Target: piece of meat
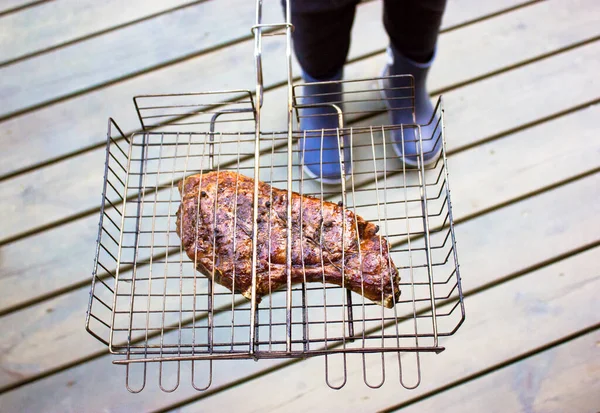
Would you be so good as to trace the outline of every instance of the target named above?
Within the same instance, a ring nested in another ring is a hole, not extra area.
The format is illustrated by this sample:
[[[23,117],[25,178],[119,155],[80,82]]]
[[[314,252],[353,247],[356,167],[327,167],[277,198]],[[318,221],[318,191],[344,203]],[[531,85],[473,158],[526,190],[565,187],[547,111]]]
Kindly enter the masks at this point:
[[[391,309],[400,295],[398,272],[390,257],[386,240],[377,235],[378,227],[336,204],[293,193],[292,202],[292,283],[311,282],[324,282],[342,286],[343,277],[345,287]],[[221,171],[194,175],[186,178],[178,184],[182,199],[177,215],[177,231],[188,257],[193,261],[198,271],[211,278],[214,270],[214,281],[250,299],[252,292],[252,244],[254,179],[232,172]],[[286,254],[287,192],[259,181],[256,299],[287,285]]]

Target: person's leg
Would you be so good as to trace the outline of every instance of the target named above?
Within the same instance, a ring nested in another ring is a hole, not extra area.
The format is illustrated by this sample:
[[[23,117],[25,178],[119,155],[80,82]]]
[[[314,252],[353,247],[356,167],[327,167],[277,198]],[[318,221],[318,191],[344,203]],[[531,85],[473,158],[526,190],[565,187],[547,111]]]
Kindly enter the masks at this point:
[[[300,128],[305,134],[299,141],[300,158],[307,174],[326,183],[337,183],[341,182],[340,149],[336,129],[339,125],[337,107],[342,108],[342,85],[338,83],[319,84],[315,82],[340,81],[350,44],[350,33],[354,19],[356,0],[349,0],[333,9],[327,8],[317,11],[313,10],[295,9],[294,4],[301,6],[302,2],[292,3],[292,23],[294,27],[293,38],[294,50],[301,67],[305,86],[296,89],[298,104],[305,106],[300,109]],[[344,170],[346,174],[350,173],[349,153],[346,149],[344,153]]]
[[[411,60],[421,63],[428,63],[433,56],[446,3],[446,0],[385,0],[383,21],[391,43],[399,53]]]
[[[428,72],[435,56],[436,45],[446,0],[385,0],[384,5],[384,24],[390,38],[390,44],[388,48],[388,63],[384,75],[398,75],[409,74],[413,76],[415,89],[414,104],[417,124],[427,124],[431,119],[434,109],[427,92],[426,83]],[[416,166],[418,155],[421,151],[421,143],[416,129],[405,128],[404,137],[400,130],[392,132],[391,137],[395,143],[394,147],[407,165]],[[392,90],[385,91],[392,124],[414,124],[411,111],[404,109],[407,105],[406,93],[402,89]],[[426,164],[437,161],[441,148],[440,131],[435,118],[430,124],[421,128],[423,155]],[[398,88],[406,84],[406,79],[391,79],[384,86]]]
[[[327,80],[338,76],[342,69],[347,56],[350,44],[350,33],[355,15],[356,1],[339,2],[343,5],[337,8],[325,7],[321,11],[310,7],[307,12],[301,6],[303,2],[292,2],[292,22],[294,29],[292,36],[295,54],[303,71],[310,79]]]

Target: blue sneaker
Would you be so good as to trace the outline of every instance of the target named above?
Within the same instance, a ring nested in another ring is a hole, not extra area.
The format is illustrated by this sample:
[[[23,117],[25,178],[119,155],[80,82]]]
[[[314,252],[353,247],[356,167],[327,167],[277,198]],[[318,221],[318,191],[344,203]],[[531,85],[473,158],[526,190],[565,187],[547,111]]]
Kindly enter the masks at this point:
[[[432,119],[434,109],[426,89],[426,80],[428,72],[434,58],[426,63],[418,63],[403,56],[391,45],[387,49],[388,57],[388,63],[384,69],[383,76],[410,75],[414,76],[414,88],[415,96],[414,102],[416,119],[413,118],[412,110],[405,109],[411,104],[410,99],[412,95],[406,87],[408,83],[405,77],[383,79],[381,84],[391,123],[395,125],[404,124],[421,124],[421,132],[424,166],[435,163],[441,154],[442,144],[439,121],[437,116]],[[421,149],[417,127],[404,127],[404,139],[402,139],[402,129],[397,129],[390,131],[391,138],[395,152],[407,166],[415,167],[419,165]]]
[[[303,133],[299,141],[300,161],[307,175],[325,184],[340,184],[342,179],[342,172],[340,158],[340,144],[344,142],[343,155],[344,171],[346,175],[351,174],[350,153],[346,138],[342,136],[342,131],[338,132],[342,107],[342,85],[338,83],[328,83],[326,82],[342,80],[342,71],[328,81],[319,81],[303,72],[303,77],[306,84],[301,90],[302,95],[298,100],[299,105],[310,105],[300,109],[300,129]]]

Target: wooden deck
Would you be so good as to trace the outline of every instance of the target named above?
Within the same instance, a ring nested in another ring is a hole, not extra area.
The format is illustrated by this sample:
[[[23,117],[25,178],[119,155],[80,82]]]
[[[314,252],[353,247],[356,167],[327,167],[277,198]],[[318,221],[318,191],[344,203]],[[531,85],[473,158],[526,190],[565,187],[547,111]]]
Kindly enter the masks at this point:
[[[176,393],[161,393],[155,376],[150,375],[146,390],[136,396],[126,392],[123,367],[112,365],[107,349],[83,329],[99,213],[107,117],[113,116],[127,134],[140,127],[130,98],[143,93],[182,92],[253,87],[252,42],[248,31],[254,20],[253,0],[158,1],[0,0],[0,334],[0,412],[194,411],[336,411],[505,412],[561,411],[596,412],[600,409],[600,158],[600,4],[595,0],[532,1],[518,0],[450,0],[429,87],[433,96],[444,93],[452,195],[467,317],[458,333],[442,342],[448,349],[438,356],[423,357],[422,384],[412,392],[401,388],[396,377],[388,377],[382,389],[372,390],[363,384],[362,365],[349,364],[348,383],[340,392],[326,387],[322,357],[298,362],[266,361],[217,364],[210,392],[194,392],[186,375]],[[352,78],[379,75],[387,37],[380,22],[381,2],[368,0],[359,6],[346,76]],[[269,56],[279,56],[282,48],[272,47],[265,58],[266,100],[282,99],[284,72]],[[265,18],[275,22],[281,13],[276,0],[265,11]],[[276,112],[271,121],[282,122]]]

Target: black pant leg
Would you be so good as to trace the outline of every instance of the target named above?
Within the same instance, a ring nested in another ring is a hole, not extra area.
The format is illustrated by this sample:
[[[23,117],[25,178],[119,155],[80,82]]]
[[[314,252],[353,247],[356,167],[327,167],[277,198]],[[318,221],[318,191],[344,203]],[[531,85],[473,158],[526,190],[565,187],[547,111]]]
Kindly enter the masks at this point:
[[[310,76],[317,79],[327,79],[333,77],[343,66],[346,60],[350,44],[350,34],[357,5],[353,2],[336,9],[316,12],[295,12],[292,5],[292,23],[295,29],[292,35],[295,54],[303,70]]]
[[[384,0],[384,25],[394,47],[403,55],[418,62],[426,62],[430,60],[433,54],[447,0]]]

